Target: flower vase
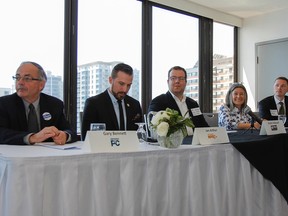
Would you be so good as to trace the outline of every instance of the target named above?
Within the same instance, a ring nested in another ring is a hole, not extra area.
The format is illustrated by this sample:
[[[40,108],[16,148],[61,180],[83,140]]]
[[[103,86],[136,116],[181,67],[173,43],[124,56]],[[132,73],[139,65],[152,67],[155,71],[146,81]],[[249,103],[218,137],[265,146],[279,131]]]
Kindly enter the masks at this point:
[[[158,142],[161,147],[170,148],[175,148],[179,147],[182,143],[184,138],[184,136],[181,130],[177,130],[177,131],[173,133],[168,136],[159,136],[158,134],[157,138]]]

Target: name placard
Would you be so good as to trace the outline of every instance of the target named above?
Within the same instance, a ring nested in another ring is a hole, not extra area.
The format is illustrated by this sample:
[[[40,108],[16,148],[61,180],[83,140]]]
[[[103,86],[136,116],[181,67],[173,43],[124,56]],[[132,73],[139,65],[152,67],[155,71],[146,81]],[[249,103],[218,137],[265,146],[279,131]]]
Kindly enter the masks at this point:
[[[192,143],[192,145],[206,145],[224,143],[229,143],[229,139],[227,133],[226,128],[222,127],[204,127],[202,128],[195,128]]]
[[[82,150],[90,152],[125,152],[138,151],[140,146],[139,147],[139,142],[136,133],[136,131],[87,131],[87,132]]]
[[[279,134],[286,133],[286,132],[283,121],[279,120],[266,120],[268,121],[263,121],[261,127],[260,131],[260,135],[274,135]]]

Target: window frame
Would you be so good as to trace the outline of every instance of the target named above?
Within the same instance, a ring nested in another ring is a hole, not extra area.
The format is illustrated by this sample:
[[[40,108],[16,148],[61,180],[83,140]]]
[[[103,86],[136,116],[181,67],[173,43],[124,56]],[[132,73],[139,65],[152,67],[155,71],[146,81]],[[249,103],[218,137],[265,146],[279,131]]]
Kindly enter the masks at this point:
[[[199,103],[200,109],[204,112],[211,112],[213,104],[212,98],[213,86],[213,20],[209,18],[204,17],[164,5],[152,2],[146,0],[142,0],[142,43],[141,47],[142,57],[141,63],[142,77],[141,90],[142,94],[141,103],[144,114],[148,108],[149,104],[152,99],[152,54],[152,47],[153,43],[152,38],[152,13],[153,7],[157,7],[179,13],[194,17],[199,19]],[[78,0],[65,0],[64,43],[64,75],[63,97],[67,118],[71,124],[72,128],[76,130],[77,126],[77,55],[78,9]],[[238,78],[238,27],[234,27],[234,81],[237,82]]]

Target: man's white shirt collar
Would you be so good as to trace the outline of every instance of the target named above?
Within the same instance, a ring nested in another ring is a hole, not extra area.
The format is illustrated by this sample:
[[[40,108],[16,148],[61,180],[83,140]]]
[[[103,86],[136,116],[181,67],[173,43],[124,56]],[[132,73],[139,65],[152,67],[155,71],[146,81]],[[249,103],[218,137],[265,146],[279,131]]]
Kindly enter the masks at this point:
[[[170,94],[171,94],[175,101],[179,102],[183,102],[182,103],[186,101],[186,95],[183,94],[183,97],[181,101],[177,96],[175,96],[169,89]]]
[[[279,102],[283,102],[284,105],[285,103],[285,96],[282,101],[280,101],[274,94],[274,99],[277,105],[278,103],[279,105]]]

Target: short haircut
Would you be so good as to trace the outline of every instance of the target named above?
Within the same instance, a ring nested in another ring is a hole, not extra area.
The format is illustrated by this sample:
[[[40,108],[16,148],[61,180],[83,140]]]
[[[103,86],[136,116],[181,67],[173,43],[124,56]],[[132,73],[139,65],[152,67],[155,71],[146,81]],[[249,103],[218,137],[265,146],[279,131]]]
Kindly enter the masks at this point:
[[[185,76],[185,80],[187,80],[187,74],[186,70],[182,67],[178,66],[173,66],[173,67],[169,69],[168,74],[168,79],[169,79],[171,71],[174,70],[182,70],[184,72]]]
[[[38,70],[39,79],[46,81],[47,81],[47,76],[42,66],[35,62],[29,61],[25,61],[21,63],[17,70],[17,72],[19,68],[23,65],[27,64],[31,64],[37,68]]]
[[[240,88],[244,90],[245,94],[245,98],[244,103],[243,103],[241,108],[243,108],[247,106],[248,97],[247,92],[245,86],[241,83],[235,83],[231,85],[226,95],[226,99],[225,100],[226,104],[231,110],[235,108],[234,107],[232,93],[236,88]]]
[[[282,80],[286,81],[286,82],[288,86],[288,79],[286,77],[282,76],[279,77],[277,77],[274,82],[274,83],[278,80]]]
[[[133,76],[133,71],[132,67],[124,63],[120,63],[116,65],[115,65],[113,69],[112,70],[111,75],[112,79],[115,79],[116,78],[119,71],[121,71],[131,76]]]

